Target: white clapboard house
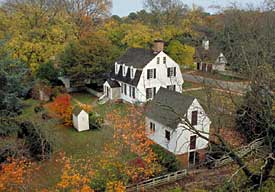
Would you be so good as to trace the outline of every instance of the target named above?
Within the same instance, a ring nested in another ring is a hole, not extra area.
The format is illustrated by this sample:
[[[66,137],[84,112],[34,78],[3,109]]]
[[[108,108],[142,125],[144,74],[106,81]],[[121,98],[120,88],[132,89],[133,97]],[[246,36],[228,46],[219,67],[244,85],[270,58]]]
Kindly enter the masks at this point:
[[[146,131],[149,138],[162,147],[172,153],[182,158],[187,165],[195,165],[203,155],[204,152],[208,145],[208,141],[200,137],[188,128],[188,125],[201,132],[206,138],[209,138],[209,132],[211,121],[196,98],[189,96],[183,95],[174,91],[171,91],[165,88],[161,88],[153,100],[148,105],[146,108]]]
[[[164,42],[161,40],[155,40],[153,49],[133,48],[128,49],[125,54],[116,61],[112,71],[109,79],[105,82],[104,87],[104,96],[100,99],[107,98],[110,100],[122,100],[126,101],[130,103],[143,103],[153,99],[156,94],[161,87],[165,87],[169,89],[177,92],[182,93],[183,78],[180,70],[180,66],[163,51],[164,47]]]

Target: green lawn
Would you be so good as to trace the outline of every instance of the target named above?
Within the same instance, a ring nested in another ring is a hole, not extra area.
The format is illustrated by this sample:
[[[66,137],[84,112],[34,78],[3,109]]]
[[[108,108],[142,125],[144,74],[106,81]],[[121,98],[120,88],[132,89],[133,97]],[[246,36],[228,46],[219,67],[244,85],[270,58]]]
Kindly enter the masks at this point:
[[[33,121],[40,125],[39,127],[45,133],[52,143],[54,148],[54,152],[53,157],[49,160],[41,163],[41,170],[34,174],[34,181],[36,184],[38,183],[47,188],[53,186],[57,182],[61,174],[62,164],[54,162],[56,161],[54,160],[59,158],[59,152],[65,152],[66,156],[71,157],[74,161],[83,160],[88,160],[92,163],[101,157],[101,153],[103,150],[105,145],[113,140],[113,130],[111,126],[104,126],[99,130],[94,130],[78,133],[74,128],[70,127],[66,127],[61,124],[58,120],[50,120],[46,121],[42,119],[40,114],[35,114],[33,109],[41,103],[35,100],[31,99],[24,101],[24,109],[21,117],[26,120],[28,119]],[[97,98],[85,93],[76,93],[72,94],[72,98],[86,104],[93,104],[93,109],[97,112],[104,117],[109,113],[116,109],[119,112],[124,112],[127,107],[127,104],[118,104],[108,103],[104,105],[99,105],[95,102]],[[76,103],[72,99],[74,106]],[[125,154],[126,159],[129,154]]]
[[[233,76],[235,77],[231,76],[218,73],[212,75],[214,76],[214,77],[221,80],[228,81],[244,81],[244,79],[242,78],[237,77]]]
[[[201,84],[188,81],[184,81],[183,87],[183,91],[187,89],[196,88],[202,87],[205,85]]]
[[[27,119],[31,118],[34,113],[34,108],[40,104],[41,103],[37,100],[30,99],[28,100],[23,101],[23,110],[21,115],[19,116],[23,118],[21,119]]]
[[[97,98],[86,92],[81,92],[83,93],[73,93],[71,94],[72,98],[73,105],[74,104],[76,103],[75,100],[80,101],[82,103],[86,104],[90,104],[90,105],[98,99],[99,98]]]
[[[90,131],[79,133],[71,127],[64,127],[59,121],[55,120],[46,121],[42,119],[39,114],[35,114],[33,110],[35,106],[39,105],[39,101],[33,100],[24,101],[24,111],[21,117],[25,119],[30,119],[40,124],[41,129],[45,132],[52,142],[54,147],[55,152],[50,160],[41,163],[41,170],[33,175],[34,184],[38,183],[47,188],[51,187],[57,182],[62,170],[62,164],[56,162],[55,160],[59,158],[59,152],[65,152],[66,156],[70,156],[74,161],[83,160],[89,160],[91,164],[101,158],[105,158],[100,156],[105,144],[112,141],[113,137],[113,130],[111,126],[105,126],[99,130]],[[218,107],[223,107],[230,111],[234,111],[230,98],[224,93],[218,91],[214,91],[207,89],[209,90],[192,91],[184,93],[196,97],[205,108],[215,126],[220,119],[214,115],[220,112],[216,111]],[[107,103],[104,105],[98,105],[95,97],[85,93],[72,94],[72,98],[87,104],[93,104],[93,109],[98,113],[104,117],[115,110],[121,113],[124,113],[129,105],[121,103]],[[232,122],[232,117],[225,116],[221,118],[222,123],[231,127]],[[125,154],[125,157],[119,157],[125,159],[131,154]],[[239,97],[233,98],[240,101]],[[209,101],[211,104],[209,109],[208,107]]]

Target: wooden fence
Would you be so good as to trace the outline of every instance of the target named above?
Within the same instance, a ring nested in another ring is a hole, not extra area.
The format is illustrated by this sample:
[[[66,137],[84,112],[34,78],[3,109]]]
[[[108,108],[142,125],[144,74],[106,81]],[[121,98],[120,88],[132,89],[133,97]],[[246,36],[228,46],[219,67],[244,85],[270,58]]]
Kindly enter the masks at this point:
[[[236,153],[241,158],[245,156],[253,151],[259,150],[263,144],[265,139],[261,138],[259,139],[258,139],[245,146],[240,148]],[[219,159],[218,160],[214,160],[214,167],[220,167],[227,164],[232,162],[233,161],[231,157],[230,158],[228,154],[225,155]]]
[[[147,190],[156,187],[166,184],[172,183],[176,181],[184,178],[187,174],[187,168],[183,170],[179,171],[165,175],[147,180],[144,181],[137,184],[127,186],[127,192],[137,192]],[[237,155],[242,158],[243,157],[247,155],[253,151],[261,150],[261,148],[264,143],[264,139],[260,138],[243,147],[242,147],[236,151]],[[229,155],[225,155],[221,158],[216,160],[213,159],[214,163],[214,167],[220,167],[227,164],[231,163],[233,161]]]
[[[134,185],[127,186],[127,192],[133,192],[144,191],[144,190],[152,188],[166,184],[174,182],[183,178],[187,175],[187,170],[185,169],[183,170],[182,170],[165,175],[147,180],[144,181]]]

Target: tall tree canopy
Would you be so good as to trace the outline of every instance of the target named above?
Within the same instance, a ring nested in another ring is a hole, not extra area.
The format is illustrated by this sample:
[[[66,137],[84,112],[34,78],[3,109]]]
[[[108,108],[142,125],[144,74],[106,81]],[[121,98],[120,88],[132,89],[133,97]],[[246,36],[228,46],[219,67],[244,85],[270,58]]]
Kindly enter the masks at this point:
[[[1,18],[0,37],[8,37],[7,49],[12,50],[14,58],[18,58],[26,62],[34,74],[41,63],[45,63],[52,59],[54,59],[56,55],[63,51],[68,42],[74,39],[78,39],[83,36],[89,31],[102,19],[108,15],[111,7],[111,1],[107,0],[60,0],[56,1],[48,0],[6,0],[1,7],[0,14]]]
[[[0,128],[0,135],[8,134],[18,129],[15,118],[21,113],[22,107],[21,98],[27,94],[30,85],[27,79],[28,70],[25,64],[19,60],[13,59],[11,57],[7,52],[3,50],[3,45],[0,45],[0,123],[1,121]]]
[[[187,10],[187,6],[180,0],[145,0],[144,3],[144,7],[152,13],[154,17],[153,22],[154,24],[158,26],[174,24],[179,24],[184,15],[186,14]]]
[[[182,67],[192,67],[194,62],[193,58],[195,53],[195,49],[193,47],[186,45],[181,44],[178,40],[174,40],[170,42],[167,48],[167,51],[170,56]]]
[[[84,38],[71,42],[60,55],[59,60],[60,66],[64,72],[65,75],[70,77],[72,81],[76,81],[76,84],[81,85],[87,80],[97,81],[100,76],[109,69],[113,60],[113,57],[117,56],[114,50],[116,49],[106,37],[103,33],[99,32],[91,32]]]

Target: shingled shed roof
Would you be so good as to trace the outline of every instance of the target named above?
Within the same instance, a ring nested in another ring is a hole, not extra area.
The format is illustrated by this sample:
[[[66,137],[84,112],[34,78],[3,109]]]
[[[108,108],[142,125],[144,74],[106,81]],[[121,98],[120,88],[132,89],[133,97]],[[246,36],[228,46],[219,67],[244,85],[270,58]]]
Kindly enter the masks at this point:
[[[155,97],[151,103],[147,106],[146,111],[146,116],[151,119],[156,121],[164,125],[173,129],[176,129],[181,121],[185,116],[189,108],[192,104],[195,99],[194,97],[188,96],[183,95],[180,93],[163,88],[160,88],[160,89]]]
[[[133,66],[134,68],[138,68],[140,69],[145,67],[156,55],[157,54],[154,54],[152,50],[148,49],[138,48],[129,48],[123,56],[119,58],[117,62],[120,64],[124,64],[127,66]]]
[[[76,106],[73,110],[73,115],[78,116],[80,114],[83,109],[78,106]]]
[[[107,81],[111,88],[116,88],[121,87],[119,83],[115,80],[108,79]]]

